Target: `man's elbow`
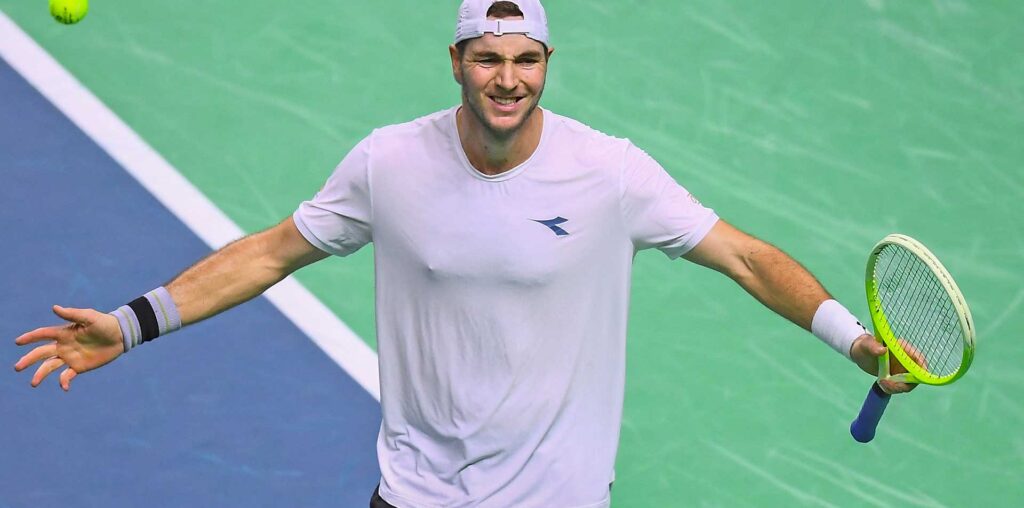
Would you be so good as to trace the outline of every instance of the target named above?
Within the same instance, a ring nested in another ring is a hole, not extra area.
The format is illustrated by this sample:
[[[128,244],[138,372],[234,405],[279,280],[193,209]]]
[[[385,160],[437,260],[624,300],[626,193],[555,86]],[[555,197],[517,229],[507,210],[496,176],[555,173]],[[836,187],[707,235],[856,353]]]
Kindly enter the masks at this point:
[[[747,242],[743,247],[737,250],[737,255],[733,256],[729,264],[721,271],[745,288],[750,283],[758,278],[766,269],[770,270],[770,263],[769,259],[774,248],[764,242],[751,237],[751,241]]]

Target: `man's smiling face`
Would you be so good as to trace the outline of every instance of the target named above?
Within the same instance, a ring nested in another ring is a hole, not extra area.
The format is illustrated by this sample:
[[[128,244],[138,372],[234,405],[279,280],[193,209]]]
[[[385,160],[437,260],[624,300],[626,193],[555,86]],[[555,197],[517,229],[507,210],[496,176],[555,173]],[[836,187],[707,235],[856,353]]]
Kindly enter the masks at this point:
[[[551,51],[539,42],[520,34],[509,34],[498,36],[488,33],[481,37],[467,41],[461,54],[454,45],[451,51],[454,78],[462,85],[463,104],[489,134],[498,139],[506,139],[517,133],[537,107],[544,88],[548,61]]]

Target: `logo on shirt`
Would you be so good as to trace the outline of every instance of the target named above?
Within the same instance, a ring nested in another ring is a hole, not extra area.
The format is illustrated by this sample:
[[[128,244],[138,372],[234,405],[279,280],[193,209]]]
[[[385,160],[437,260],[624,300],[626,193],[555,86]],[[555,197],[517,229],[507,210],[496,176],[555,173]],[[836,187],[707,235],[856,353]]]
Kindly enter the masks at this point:
[[[533,220],[533,221],[544,225],[551,229],[555,234],[557,236],[566,236],[570,234],[560,227],[558,226],[567,222],[569,220],[559,216],[555,218],[546,220]]]

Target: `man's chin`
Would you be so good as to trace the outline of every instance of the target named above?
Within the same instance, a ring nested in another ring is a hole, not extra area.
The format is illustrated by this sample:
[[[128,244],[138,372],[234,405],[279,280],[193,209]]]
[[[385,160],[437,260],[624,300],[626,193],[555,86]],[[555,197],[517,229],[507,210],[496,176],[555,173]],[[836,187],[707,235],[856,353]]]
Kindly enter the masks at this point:
[[[500,115],[492,113],[486,118],[486,124],[487,128],[497,135],[506,136],[510,136],[515,134],[525,126],[532,113],[536,111],[535,107],[530,107],[513,115]]]
[[[518,116],[512,117],[489,118],[487,122],[487,126],[493,133],[508,136],[512,135],[522,128],[525,123],[525,118]]]

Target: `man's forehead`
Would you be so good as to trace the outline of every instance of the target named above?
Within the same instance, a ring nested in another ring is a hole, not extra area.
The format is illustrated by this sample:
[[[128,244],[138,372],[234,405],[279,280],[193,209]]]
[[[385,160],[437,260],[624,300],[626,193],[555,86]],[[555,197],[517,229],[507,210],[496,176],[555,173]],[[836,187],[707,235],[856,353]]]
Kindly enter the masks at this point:
[[[495,53],[508,56],[534,52],[544,55],[544,48],[543,44],[522,34],[504,34],[499,36],[489,33],[487,33],[480,37],[469,40],[466,49],[466,54]]]

